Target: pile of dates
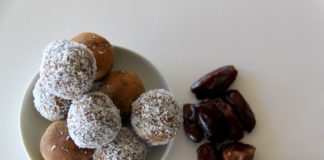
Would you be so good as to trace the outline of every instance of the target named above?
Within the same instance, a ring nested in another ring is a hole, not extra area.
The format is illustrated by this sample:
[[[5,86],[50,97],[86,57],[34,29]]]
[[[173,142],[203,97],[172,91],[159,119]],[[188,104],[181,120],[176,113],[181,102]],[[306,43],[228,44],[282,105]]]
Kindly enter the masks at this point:
[[[183,108],[184,128],[187,137],[192,141],[196,143],[201,142],[205,137],[211,142],[200,145],[197,151],[199,160],[252,160],[254,156],[255,147],[251,145],[237,142],[242,139],[244,135],[243,131],[251,132],[256,123],[255,117],[250,107],[238,90],[227,90],[236,78],[238,73],[234,66],[228,65],[229,66],[224,66],[209,73],[202,77],[191,86],[191,90],[196,96],[199,101],[194,104],[184,104]]]

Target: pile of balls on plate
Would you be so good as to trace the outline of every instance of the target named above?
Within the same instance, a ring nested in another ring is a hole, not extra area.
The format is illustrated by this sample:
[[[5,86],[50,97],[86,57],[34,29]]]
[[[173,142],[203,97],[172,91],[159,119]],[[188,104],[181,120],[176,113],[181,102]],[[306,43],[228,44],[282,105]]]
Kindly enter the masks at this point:
[[[104,38],[94,33],[82,33],[69,40],[57,40],[50,43],[43,51],[43,56],[40,68],[40,77],[36,83],[33,92],[34,102],[36,110],[46,119],[53,121],[43,134],[40,144],[40,152],[45,160],[50,160],[54,159],[67,160],[75,159],[84,160],[97,159],[95,160],[114,159],[121,159],[144,160],[147,152],[148,147],[166,144],[175,137],[176,133],[182,122],[182,109],[172,94],[164,89],[151,89],[145,92],[145,88],[140,78],[134,72],[123,70],[112,71],[114,62],[114,53],[111,44]]]

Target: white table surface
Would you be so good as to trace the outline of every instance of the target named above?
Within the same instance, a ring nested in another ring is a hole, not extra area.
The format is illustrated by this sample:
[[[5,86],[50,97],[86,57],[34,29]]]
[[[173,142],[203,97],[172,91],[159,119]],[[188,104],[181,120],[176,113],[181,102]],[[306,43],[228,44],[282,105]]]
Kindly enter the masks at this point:
[[[0,159],[28,159],[19,136],[19,118],[20,104],[25,88],[28,84],[30,79],[38,69],[40,62],[43,48],[51,41],[57,39],[67,39],[78,33],[85,31],[91,31],[103,35],[115,45],[122,46],[141,54],[155,65],[162,73],[171,89],[181,102],[195,102],[194,96],[190,93],[189,88],[198,77],[218,67],[228,64],[233,64],[239,69],[239,76],[233,87],[240,90],[249,102],[257,117],[257,126],[251,134],[246,135],[243,141],[255,145],[257,149],[255,160],[282,160],[324,159],[323,147],[324,143],[324,125],[323,121],[324,103],[324,1],[320,0],[210,0],[166,0],[162,1],[152,0],[91,1],[87,0],[70,1],[60,0],[51,1],[37,0],[0,0],[0,96]],[[198,145],[189,142],[181,129],[167,160],[196,160],[195,150]]]

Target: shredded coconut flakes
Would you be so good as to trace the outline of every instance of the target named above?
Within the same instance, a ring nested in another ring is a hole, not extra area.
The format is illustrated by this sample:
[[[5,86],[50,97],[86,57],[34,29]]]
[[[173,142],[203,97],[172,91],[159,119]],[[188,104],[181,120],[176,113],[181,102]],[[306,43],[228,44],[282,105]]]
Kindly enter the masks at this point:
[[[65,40],[58,40],[52,42],[47,46],[43,52],[43,57],[40,69],[40,76],[45,79],[46,85],[49,90],[56,95],[66,99],[72,99],[81,94],[86,92],[90,90],[93,82],[95,80],[96,66],[96,61],[91,51],[84,45],[76,42]]]
[[[182,110],[173,95],[169,92],[163,89],[154,89],[146,92],[141,95],[137,100],[133,102],[132,107],[131,123],[134,129],[138,136],[145,140],[148,144],[153,145],[162,145],[168,143],[175,135],[182,122]]]
[[[34,104],[37,111],[45,118],[51,121],[59,120],[63,120],[67,118],[67,114],[71,103],[71,101],[63,99],[49,92],[47,88],[44,85],[44,81],[43,79],[39,79],[36,83],[34,88],[33,90]]]
[[[142,142],[129,128],[123,127],[120,131],[117,137],[110,143],[105,146],[101,146],[100,148],[96,149],[94,154],[93,157],[94,160],[105,160],[109,159],[114,160],[145,160],[147,149],[145,143]]]
[[[82,148],[97,148],[102,145],[105,145],[113,140],[117,135],[121,127],[121,119],[119,113],[119,111],[108,96],[100,92],[90,92],[92,93],[85,94],[81,96],[77,99],[73,101],[69,111],[67,120],[68,126],[69,135],[78,146]]]

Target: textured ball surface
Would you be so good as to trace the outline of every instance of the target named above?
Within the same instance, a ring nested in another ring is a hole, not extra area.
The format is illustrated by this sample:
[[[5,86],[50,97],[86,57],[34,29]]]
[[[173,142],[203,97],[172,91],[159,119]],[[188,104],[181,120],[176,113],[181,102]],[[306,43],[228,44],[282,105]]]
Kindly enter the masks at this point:
[[[71,102],[71,101],[61,98],[49,92],[44,83],[42,79],[39,79],[36,83],[34,88],[33,90],[34,104],[37,111],[45,118],[51,121],[60,120],[65,120],[67,117],[68,112]]]
[[[150,145],[162,145],[168,143],[171,139],[175,137],[176,133],[182,122],[182,110],[174,97],[171,93],[163,89],[152,89],[144,93],[132,104],[132,108],[131,123],[137,135]]]
[[[45,160],[92,160],[94,150],[90,149],[82,149],[77,146],[76,145],[73,141],[68,134],[68,131],[66,121],[56,121],[51,123],[49,127],[47,128],[42,137],[40,143],[40,151],[42,155]]]
[[[77,99],[73,100],[69,111],[67,120],[69,133],[71,137],[78,146],[82,148],[97,148],[110,142],[117,136],[121,127],[121,119],[119,113],[119,111],[108,96],[100,92],[92,92],[78,97]]]
[[[43,57],[40,69],[40,75],[44,80],[45,84],[50,91],[54,94],[63,98],[71,100],[72,99],[79,95],[89,91],[90,90],[95,79],[96,65],[96,61],[91,51],[85,46],[79,43],[65,40],[58,40],[50,43],[43,52]]]
[[[117,137],[110,143],[95,150],[93,157],[94,160],[145,160],[145,158],[147,151],[146,145],[131,131],[131,129],[123,127]]]
[[[120,111],[123,123],[128,123],[131,115],[131,105],[133,101],[134,101],[145,91],[144,86],[142,82],[136,74],[134,73],[122,70],[117,70],[119,71],[114,71],[105,78],[99,90],[109,96]]]
[[[92,52],[93,53],[97,63],[96,80],[103,78],[106,75],[112,70],[114,62],[114,54],[112,46],[106,39],[99,35],[94,33],[86,32],[84,32],[79,34],[72,38],[72,41],[75,41],[83,44],[89,48]]]

